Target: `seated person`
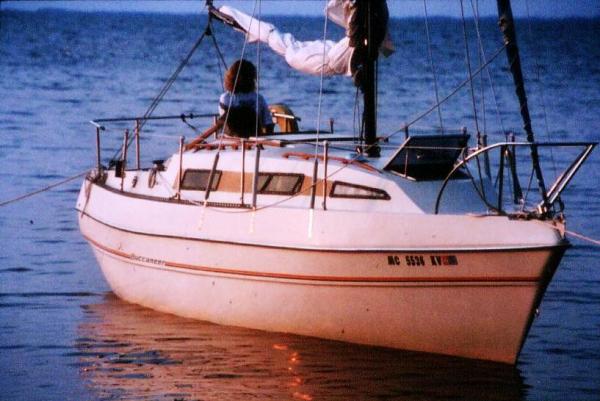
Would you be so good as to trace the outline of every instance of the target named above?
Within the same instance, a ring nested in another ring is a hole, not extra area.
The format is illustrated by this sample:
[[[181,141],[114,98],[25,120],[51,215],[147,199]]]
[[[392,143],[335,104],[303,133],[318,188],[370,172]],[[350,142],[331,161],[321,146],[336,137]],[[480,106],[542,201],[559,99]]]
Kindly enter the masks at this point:
[[[258,121],[258,134],[272,134],[274,126],[271,113],[263,96],[256,93],[256,68],[252,63],[244,59],[240,59],[232,64],[225,74],[224,85],[226,92],[221,95],[219,101],[219,112],[220,116],[216,124],[207,130],[193,141],[186,145],[186,151],[201,143],[208,137],[223,127],[226,135],[244,138],[248,138],[255,135]]]

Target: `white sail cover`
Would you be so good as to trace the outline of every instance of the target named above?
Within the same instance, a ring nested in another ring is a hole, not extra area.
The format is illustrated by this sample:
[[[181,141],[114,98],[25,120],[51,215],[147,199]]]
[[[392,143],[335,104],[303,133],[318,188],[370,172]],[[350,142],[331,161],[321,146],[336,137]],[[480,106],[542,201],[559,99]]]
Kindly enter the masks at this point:
[[[260,41],[268,45],[273,51],[282,56],[291,67],[302,72],[315,75],[342,75],[351,76],[351,60],[354,48],[349,46],[349,40],[347,36],[337,42],[329,40],[300,41],[295,39],[291,33],[282,33],[272,24],[254,18],[234,8],[227,6],[221,6],[219,11],[235,20],[244,30],[250,42]],[[351,0],[330,0],[326,7],[327,17],[335,23],[347,29],[352,11]],[[387,56],[393,51],[393,46],[387,34],[382,46],[382,53]]]

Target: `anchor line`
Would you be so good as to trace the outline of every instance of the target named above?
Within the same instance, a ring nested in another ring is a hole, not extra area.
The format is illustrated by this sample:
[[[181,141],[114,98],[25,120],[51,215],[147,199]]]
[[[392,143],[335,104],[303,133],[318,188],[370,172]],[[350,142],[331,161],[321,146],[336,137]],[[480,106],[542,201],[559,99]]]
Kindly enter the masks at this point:
[[[565,232],[572,236],[577,238],[591,243],[595,245],[600,246],[600,240],[597,240],[578,233],[570,230],[565,230]]]
[[[87,174],[89,172],[86,170],[75,175],[64,179],[55,183],[49,185],[40,189],[21,195],[11,199],[0,202],[0,207],[8,205],[12,203],[20,201],[30,197],[47,191],[57,187],[65,184],[81,177]]]

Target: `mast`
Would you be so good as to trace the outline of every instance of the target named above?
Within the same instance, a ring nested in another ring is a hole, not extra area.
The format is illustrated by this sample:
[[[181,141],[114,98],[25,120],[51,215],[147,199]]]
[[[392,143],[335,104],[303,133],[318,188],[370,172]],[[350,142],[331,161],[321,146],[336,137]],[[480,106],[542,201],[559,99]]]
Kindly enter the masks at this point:
[[[377,54],[378,50],[374,48],[372,41],[373,35],[373,25],[371,3],[367,0],[361,1],[367,9],[365,14],[367,30],[367,50],[366,59],[364,65],[364,76],[365,80],[363,88],[364,106],[364,115],[365,143],[367,147],[367,154],[371,157],[379,157],[380,151],[377,141],[376,94],[376,70]]]
[[[532,143],[535,141],[531,123],[520,58],[517,44],[516,33],[510,0],[497,0],[498,13],[499,17],[499,25],[503,34],[510,70],[512,74],[516,93],[520,106],[520,111],[523,122],[523,127],[526,133],[528,142]],[[546,214],[548,207],[547,194],[543,176],[539,161],[539,156],[537,146],[531,145],[531,155],[533,166],[539,189],[543,202],[542,213]]]
[[[368,157],[379,157],[380,149],[377,143],[376,98],[376,75],[378,52],[387,32],[387,25],[389,17],[386,0],[355,0],[355,11],[350,21],[350,46],[355,48],[353,60],[355,75],[355,82],[363,92],[364,107],[363,116],[364,138]]]

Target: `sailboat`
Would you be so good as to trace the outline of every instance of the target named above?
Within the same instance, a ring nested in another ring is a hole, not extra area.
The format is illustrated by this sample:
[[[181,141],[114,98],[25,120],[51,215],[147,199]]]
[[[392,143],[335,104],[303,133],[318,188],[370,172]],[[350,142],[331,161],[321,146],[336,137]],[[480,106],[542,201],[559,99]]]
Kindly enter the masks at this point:
[[[330,130],[300,131],[298,117],[286,106],[271,107],[278,129],[273,134],[244,137],[229,136],[219,131],[204,141],[187,147],[181,137],[178,151],[148,168],[140,167],[140,137],[144,123],[153,119],[178,120],[199,116],[149,116],[94,120],[97,144],[96,167],[84,178],[76,205],[81,233],[90,245],[113,292],[122,299],[164,312],[221,324],[364,344],[515,364],[545,292],[569,243],[566,235],[561,193],[597,144],[593,143],[536,143],[531,126],[510,1],[497,1],[506,52],[528,140],[486,144],[463,131],[415,134],[406,126],[400,139],[377,131],[376,84],[378,53],[386,48],[388,14],[385,0],[331,0],[328,17],[346,27],[347,36],[340,42],[314,42],[310,48],[269,25],[230,7],[216,8],[208,1],[209,22],[220,21],[244,33],[246,40],[265,42],[296,68],[321,75],[338,74],[351,76],[363,95],[364,108],[360,137]],[[555,147],[578,148],[580,153],[551,186],[546,186],[538,151]],[[126,130],[121,151],[106,168],[101,159],[101,134],[106,124],[117,121],[135,123],[132,136]],[[509,195],[519,193],[516,153],[527,158],[539,190],[539,202],[507,201]],[[135,147],[135,166],[128,166],[130,149]],[[490,163],[490,155],[498,155],[498,163]]]

